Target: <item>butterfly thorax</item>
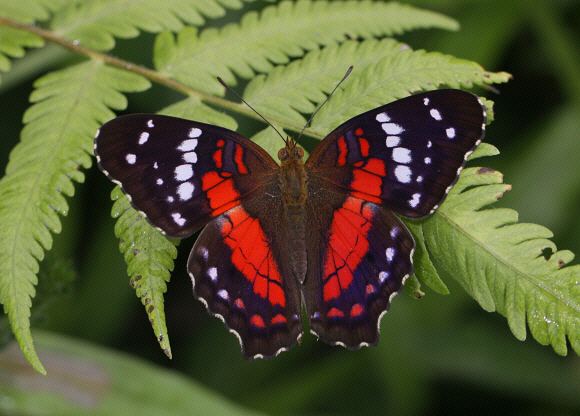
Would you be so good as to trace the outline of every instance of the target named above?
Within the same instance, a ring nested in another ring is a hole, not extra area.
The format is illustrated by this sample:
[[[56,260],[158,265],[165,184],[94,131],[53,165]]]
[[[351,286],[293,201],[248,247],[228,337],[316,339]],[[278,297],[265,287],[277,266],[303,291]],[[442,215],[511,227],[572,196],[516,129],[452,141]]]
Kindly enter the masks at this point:
[[[304,154],[303,149],[297,146],[295,142],[290,142],[277,153],[281,163],[279,178],[279,184],[282,194],[285,207],[303,207],[307,196],[307,174],[304,165],[303,158]]]
[[[279,174],[279,184],[282,196],[284,209],[288,227],[288,239],[290,246],[290,262],[294,276],[299,281],[303,283],[306,276],[307,260],[305,238],[305,205],[307,197],[307,175],[303,160],[304,152],[295,142],[289,141],[286,146],[279,151],[278,156],[281,162]]]

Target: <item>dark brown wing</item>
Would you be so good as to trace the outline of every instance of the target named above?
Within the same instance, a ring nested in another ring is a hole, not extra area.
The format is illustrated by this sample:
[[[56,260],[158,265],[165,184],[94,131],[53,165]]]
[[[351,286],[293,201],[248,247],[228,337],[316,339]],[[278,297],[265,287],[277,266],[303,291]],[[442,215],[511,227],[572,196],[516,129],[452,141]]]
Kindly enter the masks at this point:
[[[242,200],[260,192],[260,187],[272,180],[278,168],[277,164],[263,149],[237,133],[220,127],[178,118],[151,114],[135,114],[116,118],[102,126],[95,140],[94,149],[100,168],[112,180],[121,186],[136,208],[143,213],[152,224],[168,235],[176,237],[188,237],[213,218],[240,204]]]

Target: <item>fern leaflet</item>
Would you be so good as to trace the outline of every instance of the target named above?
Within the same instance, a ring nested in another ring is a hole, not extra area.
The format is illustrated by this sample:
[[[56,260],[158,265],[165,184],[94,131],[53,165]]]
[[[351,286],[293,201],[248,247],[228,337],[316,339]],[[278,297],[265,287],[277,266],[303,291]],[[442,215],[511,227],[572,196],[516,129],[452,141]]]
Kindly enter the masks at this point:
[[[432,217],[419,223],[408,222],[418,242],[419,250],[417,273],[422,280],[445,278],[455,278],[475,300],[487,311],[496,311],[506,317],[511,331],[518,340],[526,339],[526,321],[534,338],[543,345],[551,345],[558,354],[567,355],[566,338],[576,353],[580,353],[579,329],[580,325],[580,289],[577,284],[580,273],[580,265],[563,267],[574,258],[570,251],[559,251],[549,239],[552,235],[549,230],[539,225],[519,223],[515,210],[501,208],[489,209],[511,187],[503,183],[503,175],[495,170],[479,167],[466,168],[445,202]],[[472,159],[496,153],[496,149],[488,145],[477,154],[472,155]],[[551,253],[548,258],[543,257],[544,249]]]
[[[0,16],[5,16],[26,23],[31,23],[48,19],[52,11],[62,6],[66,0],[25,0],[16,2],[12,0],[0,0]],[[11,65],[10,58],[20,58],[24,56],[25,52],[25,48],[35,48],[42,47],[44,43],[43,39],[30,33],[6,27],[0,27],[0,72],[5,72],[11,69]]]
[[[35,353],[31,337],[29,320],[31,300],[35,293],[34,287],[37,283],[38,263],[52,244],[52,233],[60,233],[61,225],[58,215],[67,215],[68,205],[64,196],[72,196],[74,192],[73,182],[83,182],[84,176],[80,169],[91,166],[92,138],[99,125],[114,116],[109,108],[120,109],[126,107],[126,99],[119,91],[141,91],[149,87],[149,83],[136,75],[108,67],[96,62],[87,62],[47,75],[37,81],[30,100],[35,103],[24,115],[25,127],[22,132],[21,141],[12,151],[5,175],[0,182],[0,300],[9,318],[12,329],[25,355],[37,370],[45,372]]]
[[[204,17],[215,18],[223,16],[226,8],[235,9],[240,8],[244,2],[249,2],[254,0],[168,0],[161,2],[157,0],[140,0],[136,1],[116,0],[88,0],[81,2],[73,2],[59,13],[52,23],[53,29],[58,33],[87,47],[98,50],[111,50],[115,44],[115,38],[132,38],[139,35],[140,30],[156,33],[163,31],[178,31],[185,25],[200,26],[206,21]]]
[[[221,95],[222,89],[215,81],[215,76],[220,76],[229,84],[235,84],[234,73],[243,78],[251,78],[255,72],[269,72],[275,64],[286,64],[290,57],[301,57],[305,50],[312,50],[344,40],[346,36],[367,38],[397,34],[413,29],[433,27],[451,30],[457,29],[457,23],[451,19],[439,14],[396,3],[385,3],[352,1],[340,2],[303,0],[296,2],[284,1],[264,9],[261,13],[249,12],[242,19],[240,24],[230,24],[221,29],[206,29],[198,35],[197,30],[188,28],[179,33],[176,44],[167,34],[161,40],[168,51],[163,60],[156,60],[156,67],[169,76],[199,90]]]
[[[274,118],[301,125],[306,121],[302,114],[310,113],[323,101],[350,64],[356,63],[351,77],[337,93],[335,97],[320,111],[313,123],[314,131],[322,136],[338,124],[370,108],[378,106],[421,90],[432,89],[438,86],[465,87],[505,82],[510,78],[506,73],[494,73],[486,71],[479,65],[473,62],[434,52],[414,51],[407,46],[392,39],[379,40],[351,41],[310,52],[302,59],[285,66],[277,67],[267,75],[259,75],[249,83],[244,95],[246,99],[255,104],[258,110]]]

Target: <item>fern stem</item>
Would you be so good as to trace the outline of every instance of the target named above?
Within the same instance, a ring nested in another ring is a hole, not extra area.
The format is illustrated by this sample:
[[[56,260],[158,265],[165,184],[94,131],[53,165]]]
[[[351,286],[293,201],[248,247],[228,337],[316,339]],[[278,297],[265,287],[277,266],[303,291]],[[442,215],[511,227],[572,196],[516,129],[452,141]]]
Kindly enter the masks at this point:
[[[211,104],[257,120],[262,121],[260,117],[250,109],[244,105],[219,97],[203,93],[192,88],[178,81],[167,77],[159,72],[137,64],[124,60],[120,58],[93,50],[80,45],[77,41],[71,41],[58,35],[54,32],[46,30],[34,25],[22,23],[9,18],[0,16],[0,25],[11,27],[15,29],[22,30],[37,35],[45,40],[63,47],[76,54],[82,55],[94,60],[137,74],[153,82],[188,96],[196,97],[206,104]],[[295,123],[287,122],[276,122],[283,127],[297,132],[301,131],[303,126]],[[314,137],[321,137],[321,134],[310,129],[306,129],[304,134]]]

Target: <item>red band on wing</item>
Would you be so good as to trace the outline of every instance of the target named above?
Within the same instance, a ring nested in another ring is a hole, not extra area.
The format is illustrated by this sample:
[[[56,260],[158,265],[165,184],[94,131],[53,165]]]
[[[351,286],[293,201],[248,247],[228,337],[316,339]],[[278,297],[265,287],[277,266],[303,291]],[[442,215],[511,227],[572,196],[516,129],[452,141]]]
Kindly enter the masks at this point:
[[[243,160],[243,150],[242,146],[236,143],[235,150],[235,154],[234,158],[238,171],[239,174],[247,174],[248,172],[247,166],[245,164]]]
[[[234,265],[252,285],[254,293],[266,299],[273,305],[279,305],[285,308],[286,302],[285,295],[281,285],[282,281],[279,270],[263,230],[258,219],[250,216],[244,208],[240,206],[228,213],[221,224],[221,231],[225,242],[232,251],[231,260]]]
[[[281,314],[277,314],[271,319],[271,323],[274,324],[284,324],[288,321],[287,320],[285,316]]]
[[[212,216],[217,216],[238,205],[240,196],[239,193],[234,186],[234,184],[231,174],[225,172],[221,173],[215,171],[211,171],[204,174],[202,178],[202,189],[205,193],[212,211]]]
[[[324,265],[324,273],[323,300],[327,301],[338,297],[342,291],[348,288],[352,281],[354,272],[368,251],[369,245],[367,235],[372,225],[373,209],[368,205],[363,205],[363,201],[349,196],[340,207],[334,212],[330,230],[329,244],[326,253]]]
[[[353,190],[352,195],[356,197],[361,198],[374,203],[381,203],[382,187],[383,179],[386,174],[386,169],[385,162],[380,159],[374,158],[370,158],[367,162],[353,169],[353,175],[350,187]]]
[[[262,317],[263,316],[261,316],[257,314],[253,314],[250,319],[250,323],[254,326],[258,328],[265,328],[265,323]]]
[[[367,139],[360,137],[359,140],[361,156],[364,157],[368,157],[369,155],[370,149],[370,145]]]
[[[343,166],[346,164],[348,151],[346,141],[343,135],[337,141],[339,153],[337,162],[338,166]]]

